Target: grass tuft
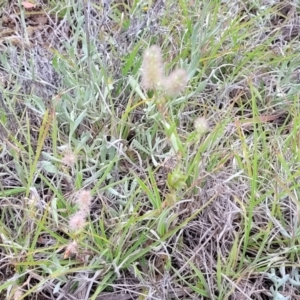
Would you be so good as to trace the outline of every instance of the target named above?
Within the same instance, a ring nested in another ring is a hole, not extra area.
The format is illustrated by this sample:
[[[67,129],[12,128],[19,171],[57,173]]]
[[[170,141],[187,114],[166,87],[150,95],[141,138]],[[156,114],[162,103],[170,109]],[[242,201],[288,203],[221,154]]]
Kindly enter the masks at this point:
[[[97,1],[51,1],[1,3],[0,77],[0,299],[214,299],[219,300],[255,299],[296,299],[300,297],[299,260],[299,131],[300,125],[299,102],[299,4],[293,0],[280,2],[263,0],[247,1]]]

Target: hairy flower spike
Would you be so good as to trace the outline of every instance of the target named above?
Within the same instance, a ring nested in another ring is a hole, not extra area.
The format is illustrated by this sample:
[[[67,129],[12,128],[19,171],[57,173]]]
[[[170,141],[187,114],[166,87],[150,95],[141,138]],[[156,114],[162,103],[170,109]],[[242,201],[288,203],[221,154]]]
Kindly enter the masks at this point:
[[[159,47],[155,45],[153,45],[144,52],[143,60],[141,69],[142,71],[142,85],[146,90],[150,90],[161,87],[164,76],[163,75],[163,64],[161,51]]]
[[[175,96],[179,94],[184,90],[186,86],[188,81],[188,77],[187,72],[183,69],[176,69],[166,78],[165,79],[163,85],[164,85],[164,89],[167,95],[171,96]]]
[[[83,190],[79,192],[76,198],[76,202],[79,206],[79,210],[84,214],[86,215],[90,212],[89,211],[91,205],[92,199],[91,191],[89,190]]]
[[[82,230],[84,228],[86,220],[85,219],[86,216],[82,211],[78,210],[74,215],[70,217],[69,222],[69,226],[70,230],[75,232],[78,231]]]
[[[61,161],[62,161],[63,164],[67,166],[72,167],[75,165],[76,161],[76,155],[69,149],[67,149],[64,153],[64,155]]]

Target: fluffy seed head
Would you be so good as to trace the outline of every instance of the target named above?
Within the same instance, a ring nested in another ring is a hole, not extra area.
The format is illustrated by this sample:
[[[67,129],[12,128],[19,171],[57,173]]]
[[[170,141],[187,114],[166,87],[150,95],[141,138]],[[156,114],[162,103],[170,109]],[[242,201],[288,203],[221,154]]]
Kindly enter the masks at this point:
[[[203,117],[199,117],[195,119],[194,124],[195,131],[199,133],[200,134],[204,134],[208,129],[208,125],[207,120]]]
[[[76,155],[69,149],[64,152],[64,155],[61,161],[62,161],[63,164],[67,166],[72,167],[75,165],[76,161]]]
[[[83,190],[79,192],[76,198],[76,201],[79,206],[79,210],[83,212],[82,213],[88,214],[89,210],[91,205],[92,199],[91,191],[89,190]]]
[[[146,90],[150,90],[161,87],[163,79],[163,67],[162,56],[161,51],[159,47],[155,45],[152,45],[151,47],[146,50],[145,50],[141,69],[142,73],[142,80],[141,84]]]
[[[66,259],[70,257],[70,256],[78,253],[78,245],[76,241],[72,241],[74,242],[69,243],[66,248],[65,251],[64,255],[64,259]]]
[[[186,87],[188,80],[188,76],[187,72],[183,69],[175,69],[169,76],[164,79],[164,84],[163,82],[164,89],[167,95],[171,96],[175,96],[181,93]]]
[[[78,210],[74,215],[70,217],[69,222],[69,226],[70,230],[75,232],[83,229],[85,225],[85,215],[82,211]]]
[[[23,298],[24,297],[22,297],[24,293],[22,291],[19,287],[15,292],[14,294],[14,298],[12,299],[17,300],[19,300]]]

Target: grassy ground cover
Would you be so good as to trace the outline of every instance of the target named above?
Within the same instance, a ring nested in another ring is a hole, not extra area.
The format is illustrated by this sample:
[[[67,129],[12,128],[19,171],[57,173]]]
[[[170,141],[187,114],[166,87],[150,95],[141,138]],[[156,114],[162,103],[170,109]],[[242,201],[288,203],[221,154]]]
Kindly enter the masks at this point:
[[[93,300],[158,299],[258,299],[300,299],[299,247],[300,109],[300,73],[299,64],[300,8],[297,0],[211,1],[190,0],[166,1],[159,0],[23,1],[1,1],[0,56],[0,299],[88,299]]]

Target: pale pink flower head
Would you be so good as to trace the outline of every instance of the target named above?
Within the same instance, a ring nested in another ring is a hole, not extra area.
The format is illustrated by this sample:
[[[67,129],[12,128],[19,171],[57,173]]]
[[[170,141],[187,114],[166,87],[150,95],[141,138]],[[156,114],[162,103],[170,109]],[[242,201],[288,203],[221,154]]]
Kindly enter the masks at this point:
[[[69,222],[69,227],[71,231],[75,232],[80,231],[85,227],[86,219],[85,220],[86,215],[81,211],[80,210],[75,213],[75,214],[70,217]]]
[[[183,69],[175,69],[169,76],[164,79],[164,84],[163,82],[164,90],[168,96],[175,96],[179,94],[186,88],[188,80],[188,76],[187,72]]]
[[[83,191],[79,191],[76,197],[76,203],[78,204],[79,208],[79,210],[88,215],[92,200],[91,190],[81,190]]]
[[[72,167],[75,165],[76,161],[76,155],[69,149],[68,149],[64,151],[64,155],[61,161],[62,161],[63,164],[67,166]]]
[[[141,69],[142,73],[142,81],[141,83],[143,87],[147,90],[152,90],[156,88],[160,88],[162,84],[163,78],[163,64],[161,50],[158,46],[154,45],[152,45],[152,46],[145,50]]]

